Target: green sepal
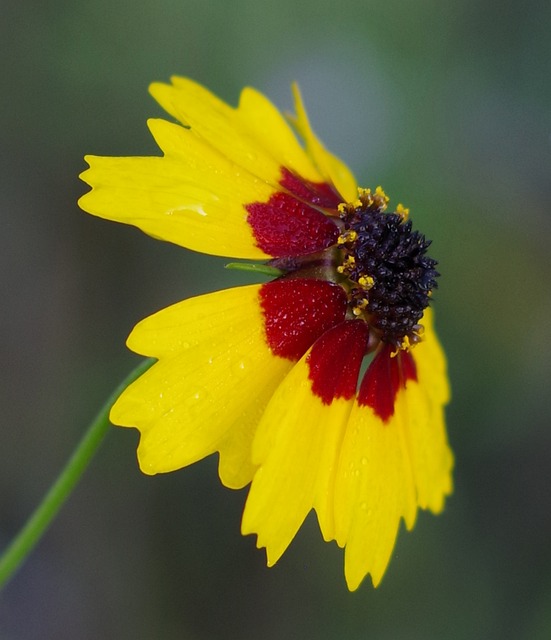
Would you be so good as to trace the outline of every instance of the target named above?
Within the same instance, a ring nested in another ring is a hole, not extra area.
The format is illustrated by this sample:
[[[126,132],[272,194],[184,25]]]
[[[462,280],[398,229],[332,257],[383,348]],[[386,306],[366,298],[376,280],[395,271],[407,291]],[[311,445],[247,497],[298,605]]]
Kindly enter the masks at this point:
[[[225,268],[228,269],[244,271],[266,275],[272,277],[278,277],[282,275],[284,271],[270,266],[266,264],[258,263],[251,263],[241,262],[239,263],[229,263],[225,265]]]

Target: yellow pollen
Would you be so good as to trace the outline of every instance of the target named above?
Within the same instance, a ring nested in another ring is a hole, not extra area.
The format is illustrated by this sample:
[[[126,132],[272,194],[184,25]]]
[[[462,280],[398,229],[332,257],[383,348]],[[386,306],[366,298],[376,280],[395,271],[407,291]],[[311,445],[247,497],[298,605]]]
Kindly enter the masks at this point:
[[[358,200],[355,202],[358,203],[357,207],[362,207],[369,208],[373,203],[373,197],[370,189],[358,188]]]
[[[408,219],[410,210],[402,205],[403,204],[399,203],[396,209],[396,213],[401,217],[402,221],[406,221]]]
[[[373,199],[374,202],[382,212],[385,210],[389,201],[389,198],[384,191],[381,186],[377,186]]]
[[[409,336],[405,336],[400,344],[396,346],[395,350],[391,353],[391,357],[396,357],[400,351],[410,351],[413,346],[415,346],[415,343],[410,343]]]
[[[421,342],[423,341],[424,326],[418,325],[415,330],[411,336],[407,335],[403,338],[401,343],[395,347],[395,351],[391,352],[391,357],[395,357],[400,351],[405,351],[409,352]]]
[[[346,231],[340,235],[337,241],[338,244],[344,244],[350,242],[354,242],[357,238],[357,232],[353,230],[348,230]]]
[[[362,276],[358,279],[358,283],[364,290],[368,290],[370,289],[374,286],[375,282],[374,278],[370,276]]]

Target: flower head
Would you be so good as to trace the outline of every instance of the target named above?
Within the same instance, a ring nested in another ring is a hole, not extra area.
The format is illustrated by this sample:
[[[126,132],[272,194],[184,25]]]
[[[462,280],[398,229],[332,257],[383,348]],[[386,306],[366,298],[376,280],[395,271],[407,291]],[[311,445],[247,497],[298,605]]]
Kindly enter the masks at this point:
[[[121,394],[110,415],[116,425],[137,427],[141,434],[138,456],[142,472],[152,474],[176,470],[218,451],[220,480],[228,487],[239,488],[251,483],[242,523],[242,533],[256,533],[271,566],[281,557],[311,509],[315,509],[323,537],[345,548],[345,578],[352,591],[369,572],[376,586],[386,569],[402,517],[408,529],[413,528],[418,507],[439,513],[451,488],[452,455],[447,444],[443,412],[449,394],[444,356],[433,329],[429,300],[438,275],[425,237],[413,229],[404,206],[387,213],[389,199],[382,189],[358,189],[349,168],[326,150],[312,131],[296,87],[294,128],[305,142],[301,145],[288,122],[262,94],[245,88],[235,109],[189,79],[173,78],[172,84],[153,84],[150,92],[179,123],[156,119],[147,123],[164,156],[127,158],[86,157],[90,167],[81,176],[93,189],[80,199],[80,206],[90,214],[134,225],[151,235],[200,252],[243,259],[266,261],[282,275],[264,284],[239,287],[189,299],[161,311],[137,324],[127,341],[131,350],[159,361]]]

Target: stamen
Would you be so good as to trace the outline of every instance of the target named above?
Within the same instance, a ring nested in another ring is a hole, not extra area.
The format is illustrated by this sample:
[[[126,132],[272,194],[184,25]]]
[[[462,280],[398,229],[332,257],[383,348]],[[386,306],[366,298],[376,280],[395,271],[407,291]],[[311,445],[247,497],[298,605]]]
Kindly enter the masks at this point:
[[[399,215],[403,222],[407,221],[409,216],[409,208],[404,207],[401,203],[398,203],[396,211],[397,215]]]
[[[358,284],[366,291],[374,287],[375,282],[374,278],[370,276],[367,276],[361,275],[358,280]]]
[[[351,243],[355,242],[358,236],[357,232],[353,230],[347,230],[338,237],[337,243],[340,245],[346,244],[347,243]]]

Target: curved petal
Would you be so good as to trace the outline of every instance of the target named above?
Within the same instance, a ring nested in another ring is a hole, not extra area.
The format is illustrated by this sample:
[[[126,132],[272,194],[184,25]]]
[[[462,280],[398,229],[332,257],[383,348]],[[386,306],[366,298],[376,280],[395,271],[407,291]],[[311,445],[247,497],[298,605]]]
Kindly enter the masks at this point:
[[[250,461],[250,446],[255,427],[272,393],[292,365],[290,361],[274,356],[266,341],[259,297],[260,286],[254,285],[219,292],[190,299],[172,306],[146,319],[137,325],[128,340],[129,347],[139,353],[159,358],[156,364],[123,392],[111,411],[111,420],[117,425],[137,427],[141,433],[138,454],[141,470],[149,474],[170,471],[190,464],[216,451],[221,450],[221,480],[233,487],[242,486],[251,480],[254,469]],[[248,464],[245,468],[233,466],[244,461]]]
[[[262,94],[251,88],[246,88],[242,91],[237,109],[231,107],[205,88],[188,78],[172,77],[172,84],[155,83],[150,86],[150,92],[163,108],[195,133],[199,138],[233,162],[257,177],[274,185],[279,182],[283,166],[307,180],[318,182],[323,179],[300,144],[285,119],[274,105]]]
[[[312,392],[306,355],[295,366],[278,388],[267,407],[257,431],[253,445],[253,462],[259,466],[251,485],[242,521],[242,534],[258,534],[257,547],[266,547],[268,566],[275,564],[296,534],[309,511],[316,505],[319,509],[326,529],[332,529],[332,515],[327,512],[327,493],[334,464],[334,459],[353,401],[340,398],[327,405]]]
[[[296,115],[292,120],[298,132],[305,141],[307,150],[323,178],[334,185],[345,201],[354,201],[357,197],[357,183],[353,175],[346,165],[338,158],[326,150],[312,129],[306,112],[298,86],[296,83],[293,87]]]
[[[238,109],[234,109],[193,81],[183,78],[173,78],[173,85],[157,83],[151,86],[151,92],[164,108],[182,122],[184,127],[154,118],[148,123],[164,157],[124,158],[86,157],[90,167],[80,177],[93,188],[79,200],[80,207],[93,215],[134,225],[153,236],[203,253],[249,259],[262,259],[321,251],[336,241],[338,230],[333,220],[339,200],[326,172],[319,172],[278,110],[261,94],[251,89],[244,89]],[[301,121],[307,118],[301,105]]]
[[[392,553],[401,517],[409,530],[413,527],[418,506],[438,513],[443,507],[445,496],[452,491],[451,474],[453,459],[446,440],[443,411],[449,395],[444,356],[432,328],[432,315],[429,309],[424,316],[425,338],[406,359],[402,359],[402,366],[414,369],[399,372],[397,358],[391,360],[389,349],[384,350],[377,356],[381,360],[388,359],[395,374],[400,376],[388,394],[391,410],[381,410],[381,403],[366,403],[365,398],[371,393],[369,387],[391,384],[388,376],[381,380],[373,378],[388,373],[383,364],[370,368],[361,385],[359,399],[352,412],[343,440],[335,483],[335,506],[336,540],[340,546],[345,546],[345,573],[349,589],[355,590],[368,572],[375,586],[380,582]]]
[[[414,484],[400,415],[397,411],[390,421],[385,423],[370,407],[356,403],[351,413],[341,447],[335,482],[335,526],[337,543],[345,549],[345,576],[350,590],[355,590],[369,572],[375,587],[379,583],[388,564],[398,531],[400,519],[404,517],[411,528],[415,519],[416,509]]]
[[[250,259],[261,259],[319,251],[336,242],[339,232],[334,222],[309,204],[290,194],[278,181],[285,183],[285,173],[280,173],[270,182],[260,179],[205,142],[195,131],[162,120],[152,119],[147,123],[165,157],[116,158],[89,156],[85,158],[91,167],[79,176],[93,188],[80,199],[79,204],[85,211],[103,218],[134,225],[153,236],[204,253]]]
[[[417,371],[417,381],[408,381],[406,388],[397,394],[397,411],[403,416],[406,437],[414,475],[417,493],[417,500],[420,507],[438,513],[443,509],[445,497],[451,493],[453,488],[452,474],[453,466],[453,455],[448,444],[445,426],[444,407],[449,399],[449,388],[444,354],[432,327],[432,314],[427,310],[422,320],[425,327],[424,340],[412,351]]]
[[[255,399],[251,402],[257,404],[258,410],[258,418],[249,420],[245,419],[237,420],[218,444],[217,449],[219,453],[219,463],[218,470],[220,479],[223,485],[232,489],[241,489],[251,482],[257,468],[251,461],[251,452],[252,444],[257,425],[266,402],[266,398]]]
[[[259,248],[247,219],[248,213],[244,205],[249,202],[268,201],[275,190],[269,185],[255,178],[213,150],[196,136],[182,127],[160,120],[149,120],[149,127],[166,156],[162,157],[113,158],[90,156],[85,158],[91,167],[79,176],[94,189],[79,199],[80,208],[94,215],[116,221],[134,225],[153,236],[204,253],[250,259],[264,259],[271,257]]]
[[[326,331],[292,370],[278,388],[262,417],[253,445],[253,463],[260,465],[252,483],[243,518],[242,533],[258,533],[258,547],[266,547],[269,566],[274,564],[285,550],[311,509],[315,507],[324,539],[329,540],[334,538],[334,521],[333,488],[336,464],[344,427],[353,404],[357,381],[365,349],[367,328],[363,322],[353,320],[343,322]]]

